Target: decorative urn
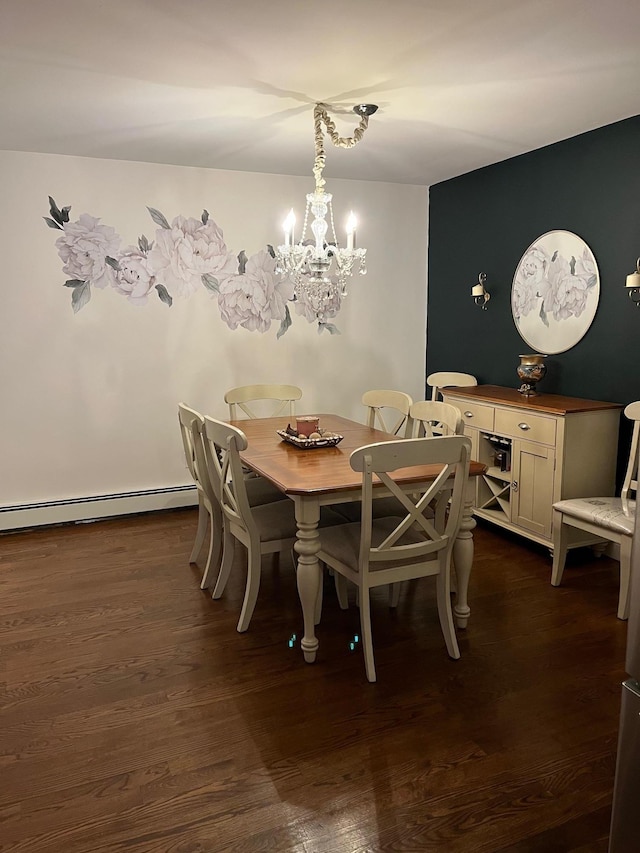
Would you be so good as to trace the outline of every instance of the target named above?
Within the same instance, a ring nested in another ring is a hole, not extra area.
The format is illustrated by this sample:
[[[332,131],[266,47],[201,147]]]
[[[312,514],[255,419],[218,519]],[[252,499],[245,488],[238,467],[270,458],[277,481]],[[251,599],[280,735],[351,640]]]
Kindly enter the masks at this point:
[[[548,356],[543,354],[531,353],[519,355],[520,363],[517,368],[517,374],[522,383],[518,390],[524,396],[533,396],[537,394],[535,385],[545,377],[547,368],[543,360]]]

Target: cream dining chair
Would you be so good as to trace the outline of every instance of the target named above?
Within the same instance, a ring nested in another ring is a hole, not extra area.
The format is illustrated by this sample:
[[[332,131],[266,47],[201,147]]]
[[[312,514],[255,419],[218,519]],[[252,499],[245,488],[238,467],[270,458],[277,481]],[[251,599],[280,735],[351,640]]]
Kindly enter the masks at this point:
[[[433,437],[438,434],[459,435],[463,434],[464,424],[461,412],[457,407],[442,402],[420,401],[415,403],[409,404],[407,412],[407,421],[413,437]],[[385,497],[374,500],[373,513],[374,517],[389,515],[396,504],[395,499]],[[356,521],[360,519],[360,504],[356,502],[336,506],[336,510],[343,515],[350,521]],[[396,394],[402,392],[390,392]]]
[[[426,385],[432,389],[431,399],[435,401],[441,399],[442,395],[442,389],[448,387],[469,387],[478,385],[476,377],[468,373],[452,372],[438,372],[427,375]]]
[[[410,407],[410,417],[413,423],[413,437],[433,437],[437,435],[462,435],[464,430],[464,423],[462,413],[456,406],[439,401],[417,401]]]
[[[221,568],[213,592],[214,600],[222,596],[229,578],[234,559],[235,541],[240,541],[247,549],[247,576],[243,603],[237,627],[239,633],[247,630],[256,605],[260,584],[262,556],[287,551],[292,553],[297,534],[297,527],[293,501],[281,495],[282,500],[257,506],[251,504],[249,493],[255,480],[245,478],[239,453],[249,446],[245,434],[234,426],[205,416],[203,432],[204,459],[209,476],[209,482],[223,511],[223,552]],[[328,508],[322,508],[319,526],[342,523],[343,519]],[[319,605],[316,612],[319,620]]]
[[[450,583],[452,550],[462,517],[464,492],[469,470],[471,440],[463,436],[446,436],[429,439],[408,439],[373,444],[359,448],[350,455],[352,469],[362,472],[362,522],[323,530],[318,557],[339,576],[355,584],[359,594],[360,616],[366,674],[369,681],[376,681],[370,611],[370,589],[382,585],[394,586],[401,581],[429,576],[436,576],[438,614],[448,653],[453,659],[460,656],[453,620],[450,593]],[[405,494],[389,475],[396,469],[435,464],[441,469],[425,493],[417,495]],[[373,478],[379,478],[396,501],[395,515],[384,518],[373,518]],[[440,530],[423,512],[427,505],[449,501],[449,510],[444,528]]]
[[[205,540],[208,528],[210,532],[208,554],[201,582],[201,588],[205,589],[212,570],[219,569],[221,557],[222,514],[219,504],[216,500],[211,500],[204,483],[200,471],[206,476],[206,472],[196,458],[196,441],[194,441],[194,422],[203,423],[203,416],[183,403],[178,404],[178,416],[185,457],[188,469],[196,485],[198,498],[198,521],[195,540],[189,559],[189,563],[195,563]]]
[[[393,390],[371,390],[364,393],[362,397],[362,403],[367,409],[367,426],[395,435],[407,438],[411,437],[413,426],[410,416],[410,410],[414,400],[404,392]],[[335,506],[336,511],[348,521],[354,522],[359,520],[361,513],[360,502],[340,504]],[[388,515],[388,508],[384,498],[375,501],[374,514]]]
[[[253,418],[264,417],[276,417],[282,415],[293,417],[295,412],[295,402],[301,399],[302,391],[299,387],[291,385],[256,384],[233,388],[226,392],[224,399],[229,406],[230,420],[236,420],[243,417]],[[256,407],[252,407],[248,404],[258,404],[264,408],[264,402],[273,401],[264,414],[258,414]]]
[[[364,393],[362,397],[362,404],[368,409],[367,416],[367,425],[391,434],[406,437],[410,437],[412,428],[409,412],[413,401],[409,394],[395,390],[371,390]]]
[[[640,441],[640,400],[625,406],[624,415],[633,422],[633,426],[629,457],[620,497],[595,497],[575,498],[559,501],[553,505],[553,560],[551,584],[558,587],[562,581],[567,551],[570,546],[570,528],[575,528],[593,535],[598,540],[603,540],[618,544],[620,551],[620,586],[617,615],[620,620],[627,620],[629,612],[629,596],[631,565],[631,549],[635,523],[635,511],[636,501],[629,496],[636,496],[638,485],[638,457]]]
[[[198,412],[181,403],[179,407],[179,418],[186,452],[188,447],[193,467],[193,474],[198,491],[199,505],[198,525],[194,547],[189,561],[194,563],[203,543],[208,525],[210,530],[209,552],[201,581],[201,589],[208,589],[212,584],[212,580],[220,568],[222,557],[223,531],[223,516],[220,502],[212,485],[204,452],[203,437],[204,416]],[[253,507],[283,499],[282,493],[272,484],[260,477],[254,477],[247,484],[247,493],[249,502]]]

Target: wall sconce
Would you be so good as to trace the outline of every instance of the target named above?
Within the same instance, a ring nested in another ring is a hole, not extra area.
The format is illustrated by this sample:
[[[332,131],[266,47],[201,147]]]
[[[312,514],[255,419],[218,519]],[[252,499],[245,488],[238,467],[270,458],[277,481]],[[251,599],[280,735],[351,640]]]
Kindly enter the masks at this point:
[[[486,310],[487,306],[486,303],[490,300],[490,295],[485,288],[485,284],[487,277],[485,273],[480,273],[478,277],[478,283],[472,287],[472,294],[475,304],[481,306],[482,310]],[[638,274],[640,279],[640,271]]]
[[[640,258],[638,258],[636,270],[626,277],[626,286],[630,299],[635,303],[636,307],[640,307]]]

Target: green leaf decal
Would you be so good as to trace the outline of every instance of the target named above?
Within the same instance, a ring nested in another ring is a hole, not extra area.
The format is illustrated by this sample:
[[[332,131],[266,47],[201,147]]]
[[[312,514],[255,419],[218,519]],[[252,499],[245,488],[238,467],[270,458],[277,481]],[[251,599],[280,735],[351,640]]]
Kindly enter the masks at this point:
[[[120,270],[120,265],[118,261],[112,257],[108,256],[105,257],[105,262],[115,270],[118,271]]]
[[[71,208],[70,204],[69,206],[64,206],[61,211],[61,217],[63,221],[65,223],[69,221],[69,213],[71,209]]]
[[[325,323],[319,322],[318,325],[318,334],[321,334],[324,330],[328,331],[332,335],[339,335],[341,334],[338,328],[333,324],[329,323]]]
[[[86,282],[83,280],[67,280],[64,284],[65,287],[69,287],[76,288],[85,284]]]
[[[593,273],[588,279],[586,283],[586,287],[589,288],[594,287],[597,281],[597,276]]]
[[[244,250],[241,250],[237,257],[239,265],[238,266],[238,272],[241,276],[245,273],[246,265],[248,259]]]
[[[209,273],[201,274],[201,279],[205,287],[209,290],[218,294],[219,290],[219,283],[217,279]]]
[[[167,220],[161,212],[154,208],[148,207],[147,208],[154,222],[158,225],[165,229],[169,229],[170,231],[170,226]]]
[[[87,282],[83,282],[78,286],[74,287],[72,295],[72,305],[74,313],[76,313],[90,301],[91,296],[90,285],[88,281]]]
[[[156,284],[155,288],[161,301],[171,307],[173,300],[171,296],[164,285],[160,284]]]
[[[277,335],[277,339],[283,336],[292,324],[290,312],[288,306],[285,306],[285,316],[282,321],[279,329]]]
[[[63,213],[57,206],[53,198],[50,195],[48,198],[50,205],[50,212],[53,219],[61,226],[62,226],[65,221],[68,221],[68,212],[70,209],[70,207],[66,208],[66,220],[63,216]]]
[[[146,255],[151,248],[153,244],[149,242],[144,234],[138,238],[138,247],[141,252]]]
[[[43,218],[49,227],[51,228],[63,230],[61,225],[56,222],[50,218],[48,217],[43,217]]]
[[[270,256],[275,259],[276,256],[275,253],[273,245],[269,244],[267,244],[267,250]]]
[[[201,218],[203,224],[206,225],[208,221],[209,217],[209,212],[205,209],[204,208]]]

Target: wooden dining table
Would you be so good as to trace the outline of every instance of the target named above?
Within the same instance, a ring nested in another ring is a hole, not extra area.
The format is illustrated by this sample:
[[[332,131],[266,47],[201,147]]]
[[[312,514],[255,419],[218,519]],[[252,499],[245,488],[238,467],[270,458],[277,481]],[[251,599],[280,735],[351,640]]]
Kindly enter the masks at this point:
[[[315,662],[318,646],[314,617],[322,576],[317,554],[320,549],[321,532],[318,528],[321,506],[361,500],[362,475],[351,468],[348,458],[355,449],[371,443],[398,440],[397,436],[367,426],[334,414],[318,414],[320,428],[343,436],[342,442],[332,447],[304,449],[284,441],[276,430],[284,430],[291,419],[286,417],[234,420],[229,422],[244,432],[249,446],[239,454],[243,465],[270,481],[294,502],[297,527],[297,539],[294,547],[298,556],[297,585],[304,619],[304,635],[301,642],[305,662]],[[453,559],[456,577],[456,599],[453,611],[458,628],[466,628],[470,613],[467,601],[468,586],[473,560],[473,529],[476,523],[473,517],[473,478],[487,470],[483,464],[472,460],[466,494],[462,521],[453,549]],[[430,484],[441,470],[441,466],[426,465],[416,468],[396,470],[393,480],[409,492]],[[389,492],[380,484],[380,497]]]

